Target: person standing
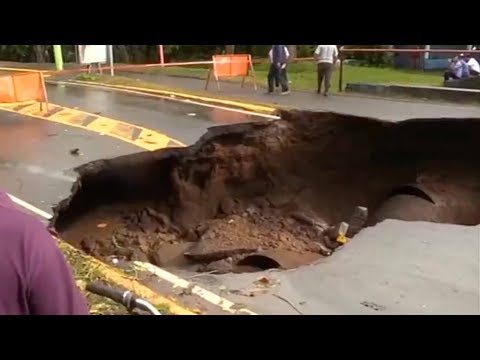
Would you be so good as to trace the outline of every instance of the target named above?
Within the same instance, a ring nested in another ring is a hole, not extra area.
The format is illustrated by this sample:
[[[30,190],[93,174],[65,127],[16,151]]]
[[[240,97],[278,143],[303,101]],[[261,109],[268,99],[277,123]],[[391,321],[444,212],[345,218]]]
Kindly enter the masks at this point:
[[[318,83],[317,89],[317,93],[320,94],[321,90],[322,82],[324,86],[324,90],[323,95],[328,96],[331,84],[331,79],[339,53],[336,45],[318,45],[314,53],[314,57],[317,63]]]
[[[270,94],[274,92],[274,86],[277,81],[281,88],[281,94],[286,95],[290,93],[288,84],[287,73],[287,63],[290,56],[288,49],[285,45],[273,45],[269,53],[270,62],[271,62],[269,71],[268,76],[268,93]]]
[[[89,311],[86,300],[82,295],[77,287],[72,273],[63,255],[57,246],[55,239],[51,236],[45,226],[36,218],[17,209],[7,194],[0,191],[0,315],[88,315]]]

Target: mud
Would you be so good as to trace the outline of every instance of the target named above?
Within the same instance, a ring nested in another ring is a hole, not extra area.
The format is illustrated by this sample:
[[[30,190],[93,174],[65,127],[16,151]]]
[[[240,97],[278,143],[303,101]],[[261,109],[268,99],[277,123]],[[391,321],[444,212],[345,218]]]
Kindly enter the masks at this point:
[[[282,112],[280,121],[231,125],[212,128],[194,145],[188,148],[159,150],[89,163],[77,169],[80,176],[72,190],[72,195],[55,208],[52,224],[65,240],[89,253],[99,257],[117,256],[130,260],[148,261],[163,267],[185,267],[192,270],[225,272],[261,269],[266,267],[289,268],[315,261],[339,246],[325,236],[324,230],[342,221],[348,221],[358,206],[366,207],[370,216],[368,226],[388,218],[412,221],[425,221],[472,225],[478,224],[480,215],[480,167],[476,167],[480,121],[476,119],[432,119],[412,120],[396,123],[331,113],[297,112]]]

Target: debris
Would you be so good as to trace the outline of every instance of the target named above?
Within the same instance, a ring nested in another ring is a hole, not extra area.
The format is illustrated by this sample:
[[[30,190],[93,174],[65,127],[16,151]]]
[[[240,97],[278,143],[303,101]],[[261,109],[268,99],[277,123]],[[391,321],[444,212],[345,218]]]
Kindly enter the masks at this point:
[[[192,117],[196,116],[196,113],[188,113],[187,115]]]
[[[278,298],[279,299],[283,301],[292,307],[298,314],[303,315],[304,315],[302,311],[297,308],[294,304],[285,298],[277,294],[272,294],[273,296]]]
[[[74,148],[76,149],[71,149],[70,152],[71,155],[75,156],[79,156],[80,154],[80,152],[78,148]]]
[[[214,272],[218,274],[223,274],[227,273],[232,272],[233,267],[232,263],[228,261],[228,258],[209,263],[206,268],[206,271],[210,272]]]
[[[368,219],[368,209],[365,207],[357,206],[354,211],[350,219],[348,231],[346,232],[346,236],[349,238],[353,238],[365,225]]]
[[[265,276],[261,276],[263,277],[258,278],[254,283],[256,286],[270,288],[274,287],[280,284],[280,281],[277,279],[271,279]]]
[[[99,223],[98,225],[97,223],[97,228],[105,228],[109,225],[106,223]]]
[[[382,311],[386,310],[386,307],[381,305],[376,304],[372,302],[370,302],[364,301],[360,303],[360,304],[368,308],[370,308],[374,310],[375,311]]]

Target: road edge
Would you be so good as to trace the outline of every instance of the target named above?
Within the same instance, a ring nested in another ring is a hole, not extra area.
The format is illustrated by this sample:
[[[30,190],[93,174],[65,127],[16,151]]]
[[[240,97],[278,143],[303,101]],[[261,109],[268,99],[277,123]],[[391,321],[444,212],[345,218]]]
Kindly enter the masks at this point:
[[[277,118],[276,115],[281,107],[273,106],[259,105],[251,102],[236,100],[232,100],[222,99],[211,96],[203,96],[190,93],[186,91],[166,90],[151,89],[139,87],[106,84],[97,82],[76,80],[60,81],[52,81],[50,80],[46,83],[57,84],[70,84],[85,85],[99,88],[115,90],[121,90],[129,92],[133,92],[163,96],[169,98],[175,97],[181,99],[197,101],[207,104],[225,106],[229,107],[231,110],[240,109],[246,110],[259,115],[265,115]]]

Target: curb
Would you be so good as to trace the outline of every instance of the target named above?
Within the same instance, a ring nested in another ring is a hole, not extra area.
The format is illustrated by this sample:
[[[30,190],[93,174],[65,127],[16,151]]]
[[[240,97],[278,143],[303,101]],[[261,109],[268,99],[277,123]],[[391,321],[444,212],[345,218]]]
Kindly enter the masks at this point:
[[[181,306],[174,300],[160,295],[141,283],[133,277],[128,275],[122,271],[112,267],[92,257],[81,252],[69,244],[58,238],[54,238],[57,240],[59,248],[64,252],[69,252],[81,255],[93,270],[91,271],[97,271],[103,279],[116,285],[127,289],[133,292],[140,297],[148,301],[157,307],[168,306],[170,313],[174,315],[197,315],[201,312],[195,310],[191,310]]]
[[[114,89],[133,91],[151,94],[155,94],[170,97],[175,97],[220,105],[243,109],[254,112],[267,115],[273,115],[278,111],[278,107],[272,107],[260,105],[256,105],[251,103],[233,100],[228,100],[205,96],[195,95],[178,91],[160,90],[137,87],[119,85],[115,85],[86,81],[71,80],[66,83],[68,83],[93,86]],[[53,81],[48,81],[53,83]]]

